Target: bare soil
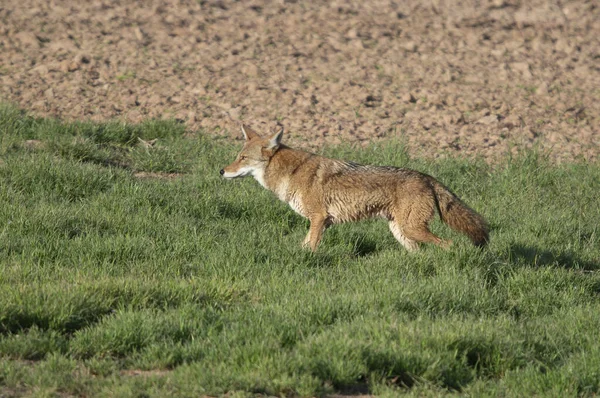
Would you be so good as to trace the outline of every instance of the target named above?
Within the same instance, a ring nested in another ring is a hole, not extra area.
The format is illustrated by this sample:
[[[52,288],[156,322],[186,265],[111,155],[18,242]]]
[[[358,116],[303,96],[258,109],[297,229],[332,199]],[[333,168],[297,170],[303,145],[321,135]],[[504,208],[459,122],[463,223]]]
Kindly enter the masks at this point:
[[[239,138],[238,123],[244,121],[264,132],[280,123],[288,130],[288,140],[313,148],[328,143],[366,143],[391,136],[405,140],[415,153],[435,157],[449,154],[480,155],[489,160],[518,148],[535,146],[550,150],[557,161],[576,158],[597,159],[600,152],[600,3],[596,0],[464,0],[368,0],[311,1],[307,0],[219,0],[77,1],[3,0],[0,4],[0,100],[12,102],[39,115],[50,115],[70,120],[119,118],[135,122],[148,118],[177,118],[193,129],[204,129],[206,133]]]

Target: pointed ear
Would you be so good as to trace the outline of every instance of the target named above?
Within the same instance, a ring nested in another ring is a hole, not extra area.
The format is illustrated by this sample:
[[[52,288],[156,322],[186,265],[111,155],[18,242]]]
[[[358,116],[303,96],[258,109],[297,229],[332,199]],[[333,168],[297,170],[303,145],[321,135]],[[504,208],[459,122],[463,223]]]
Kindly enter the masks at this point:
[[[280,130],[269,138],[269,141],[266,148],[270,150],[277,149],[280,145],[283,134],[283,128],[280,129]]]
[[[259,137],[259,135],[253,130],[249,127],[242,124],[241,126],[241,130],[244,136],[245,140],[250,141],[248,140]]]

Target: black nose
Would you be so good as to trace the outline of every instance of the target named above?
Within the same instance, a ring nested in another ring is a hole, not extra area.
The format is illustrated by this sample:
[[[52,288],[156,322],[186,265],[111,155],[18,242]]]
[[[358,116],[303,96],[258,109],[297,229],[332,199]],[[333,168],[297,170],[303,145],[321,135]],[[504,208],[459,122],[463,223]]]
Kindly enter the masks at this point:
[[[222,175],[224,174],[224,169],[221,169],[219,173]]]

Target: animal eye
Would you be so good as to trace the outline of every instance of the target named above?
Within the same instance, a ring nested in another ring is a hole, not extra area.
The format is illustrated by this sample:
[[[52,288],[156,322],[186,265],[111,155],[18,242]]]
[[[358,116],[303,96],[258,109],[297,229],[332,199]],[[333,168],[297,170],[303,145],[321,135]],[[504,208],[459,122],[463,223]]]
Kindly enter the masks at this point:
[[[247,159],[247,156],[240,156],[240,160],[244,160]]]

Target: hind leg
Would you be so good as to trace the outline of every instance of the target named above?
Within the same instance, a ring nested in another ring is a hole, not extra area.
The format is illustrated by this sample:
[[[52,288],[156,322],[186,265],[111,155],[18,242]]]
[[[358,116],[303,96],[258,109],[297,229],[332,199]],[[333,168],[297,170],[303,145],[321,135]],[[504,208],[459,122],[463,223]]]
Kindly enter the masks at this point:
[[[452,242],[440,238],[434,234],[429,230],[427,225],[421,225],[423,226],[407,227],[403,228],[403,232],[406,237],[415,241],[425,243],[432,243],[444,248],[448,248]]]
[[[418,248],[418,243],[414,240],[407,238],[403,233],[399,224],[394,221],[389,221],[389,227],[394,237],[405,247],[407,251],[412,252],[417,251],[419,247]]]
[[[394,220],[389,223],[396,223],[398,227],[393,227],[399,230],[399,235],[410,242],[415,242],[413,246],[418,246],[417,243],[432,243],[442,247],[447,248],[451,243],[451,241],[446,241],[441,239],[430,231],[428,225],[435,213],[435,205],[433,201],[422,201],[419,203],[413,203],[403,211],[395,215]],[[392,228],[395,238],[402,242]],[[409,250],[407,244],[402,244]]]

